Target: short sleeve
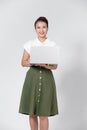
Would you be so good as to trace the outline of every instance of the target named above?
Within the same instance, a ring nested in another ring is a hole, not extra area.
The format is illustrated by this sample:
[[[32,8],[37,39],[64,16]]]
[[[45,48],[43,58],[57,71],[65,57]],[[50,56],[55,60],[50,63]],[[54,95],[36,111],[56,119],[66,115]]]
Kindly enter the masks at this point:
[[[29,53],[30,53],[30,49],[31,47],[29,42],[25,43],[23,47],[24,47],[25,50]]]

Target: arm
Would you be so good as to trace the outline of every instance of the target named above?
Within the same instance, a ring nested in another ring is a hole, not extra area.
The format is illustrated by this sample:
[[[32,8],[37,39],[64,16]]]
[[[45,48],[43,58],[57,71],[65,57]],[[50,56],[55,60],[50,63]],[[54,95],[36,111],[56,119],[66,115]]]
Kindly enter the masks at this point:
[[[38,66],[41,66],[47,69],[52,69],[53,70],[57,69],[58,65],[59,64],[51,65],[41,64]]]
[[[29,61],[30,63],[30,57],[29,52],[28,54],[26,50],[24,50],[21,62],[21,65],[24,67],[30,67]]]

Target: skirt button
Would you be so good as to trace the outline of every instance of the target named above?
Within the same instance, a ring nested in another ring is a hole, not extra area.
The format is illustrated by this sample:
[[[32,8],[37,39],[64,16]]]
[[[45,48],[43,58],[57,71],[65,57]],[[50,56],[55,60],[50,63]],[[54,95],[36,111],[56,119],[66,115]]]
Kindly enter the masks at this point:
[[[42,79],[42,77],[39,78]]]
[[[40,72],[41,73],[42,73],[41,69]]]
[[[39,90],[40,91],[41,91],[40,87]]]
[[[40,102],[39,99],[38,102]]]

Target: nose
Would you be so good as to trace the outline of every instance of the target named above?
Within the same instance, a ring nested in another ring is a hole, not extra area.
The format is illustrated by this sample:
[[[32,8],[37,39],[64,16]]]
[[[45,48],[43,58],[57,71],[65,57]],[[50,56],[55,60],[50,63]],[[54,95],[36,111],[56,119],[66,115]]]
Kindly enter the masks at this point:
[[[43,30],[43,28],[40,28],[41,33]]]
[[[42,27],[40,30],[40,33],[43,33],[44,32]]]

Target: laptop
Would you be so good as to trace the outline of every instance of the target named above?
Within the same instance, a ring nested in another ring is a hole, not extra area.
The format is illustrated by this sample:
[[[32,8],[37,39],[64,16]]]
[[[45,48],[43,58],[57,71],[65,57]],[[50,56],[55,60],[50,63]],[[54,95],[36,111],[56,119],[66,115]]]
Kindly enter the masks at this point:
[[[39,47],[35,46],[33,47],[31,47],[30,56],[30,64],[33,65],[44,64],[48,64],[53,65],[54,64],[58,64],[58,62],[59,50],[57,46],[50,47],[48,46],[42,47],[44,46],[37,46]]]

